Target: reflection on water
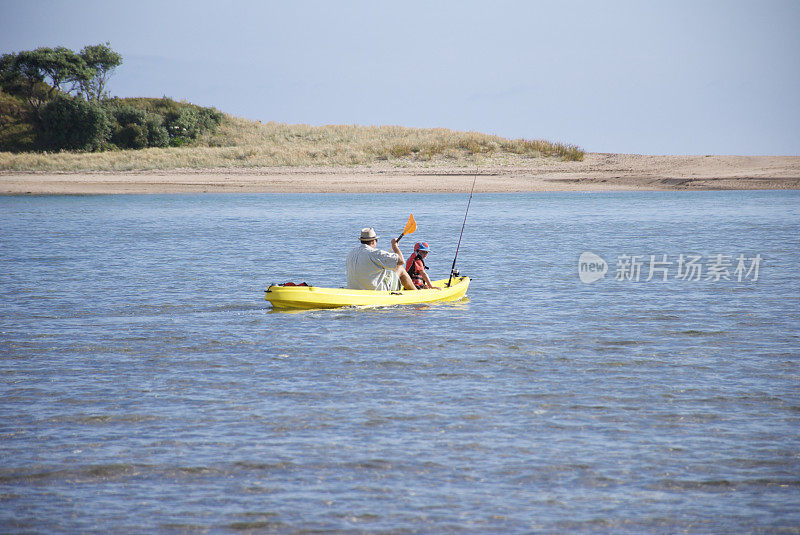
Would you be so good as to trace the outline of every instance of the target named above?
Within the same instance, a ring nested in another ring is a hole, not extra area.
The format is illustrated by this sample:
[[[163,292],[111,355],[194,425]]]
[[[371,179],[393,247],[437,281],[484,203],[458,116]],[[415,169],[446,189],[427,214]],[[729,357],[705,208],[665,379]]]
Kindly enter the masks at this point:
[[[447,307],[464,307],[469,304],[469,296],[453,301],[407,305],[375,306],[370,305],[341,307],[334,309],[325,309],[328,310],[374,310],[376,309],[390,312],[394,309],[404,309],[412,313],[415,311],[423,312],[428,311],[433,308],[442,306]],[[311,310],[269,307],[269,313],[288,314],[295,314],[315,312],[320,312],[323,310]]]

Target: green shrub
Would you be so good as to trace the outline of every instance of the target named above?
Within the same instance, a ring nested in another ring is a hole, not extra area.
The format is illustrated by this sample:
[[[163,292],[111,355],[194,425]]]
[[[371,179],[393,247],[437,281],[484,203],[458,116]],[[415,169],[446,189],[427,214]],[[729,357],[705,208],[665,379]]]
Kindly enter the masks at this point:
[[[118,149],[138,149],[148,147],[182,146],[192,143],[205,133],[214,131],[225,116],[219,111],[165,98],[157,99],[148,98],[108,99],[101,103],[91,102],[61,94],[49,102],[42,93],[42,109],[39,113],[23,96],[0,90],[0,150],[14,151],[47,150],[75,150],[92,151]],[[14,85],[10,82],[2,87]]]
[[[170,144],[174,146],[180,146],[191,140],[196,138],[199,133],[199,115],[195,109],[189,107],[169,112],[165,117],[166,127],[171,140]]]
[[[69,150],[92,151],[101,150],[110,136],[112,123],[102,106],[77,99],[59,97],[47,104],[42,111],[42,147],[52,150]]]
[[[204,108],[191,105],[179,105],[173,102],[176,106],[171,108],[165,115],[165,126],[170,138],[170,145],[175,146],[181,146],[195,139],[206,130],[214,130],[221,122],[223,115],[219,112],[211,108]]]
[[[152,114],[148,114],[146,122],[148,146],[153,147],[165,147],[169,145],[169,135],[166,128],[164,126],[164,120],[161,115],[150,113]]]
[[[164,125],[164,117],[155,111],[150,111],[144,106],[139,107],[120,101],[115,101],[109,104],[109,109],[115,121],[111,140],[118,148],[137,149],[149,147],[165,147],[169,145],[169,135]]]
[[[110,141],[120,148],[141,149],[148,147],[148,132],[146,127],[138,124],[130,124],[116,130]]]
[[[198,110],[200,126],[202,130],[209,130],[213,131],[217,126],[219,126],[224,116],[225,115],[217,110],[212,108],[200,107]]]
[[[147,130],[144,125],[146,120],[146,113],[142,110],[137,109],[131,106],[123,104],[114,104],[107,107],[114,122],[112,129],[111,142],[119,148],[128,149],[137,149],[147,147],[148,141]]]
[[[120,127],[124,127],[133,124],[140,125],[144,125],[147,117],[146,111],[126,104],[118,104],[109,107],[114,118]]]

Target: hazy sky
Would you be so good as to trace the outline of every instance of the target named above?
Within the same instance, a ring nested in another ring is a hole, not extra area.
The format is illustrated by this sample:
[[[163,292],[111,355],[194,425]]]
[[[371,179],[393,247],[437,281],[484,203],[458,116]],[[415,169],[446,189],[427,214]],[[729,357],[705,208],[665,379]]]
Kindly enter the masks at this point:
[[[511,137],[540,138],[577,144],[589,151],[664,154],[800,154],[800,0],[706,1],[523,1],[381,2],[377,0],[331,2],[190,0],[89,1],[0,0],[0,51],[4,53],[62,44],[77,51],[85,45],[108,41],[125,59],[108,86],[114,96],[170,96],[256,120],[315,124],[391,124],[479,131]]]

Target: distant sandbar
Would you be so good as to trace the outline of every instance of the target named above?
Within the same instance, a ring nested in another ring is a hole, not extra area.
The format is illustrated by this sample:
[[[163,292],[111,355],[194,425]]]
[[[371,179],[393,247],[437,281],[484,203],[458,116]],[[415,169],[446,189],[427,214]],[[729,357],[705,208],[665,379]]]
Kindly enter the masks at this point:
[[[477,167],[450,167],[439,164],[428,167],[422,164],[403,166],[385,164],[357,167],[301,167],[182,169],[164,171],[75,173],[24,173],[7,171],[0,173],[0,194],[114,194],[227,192],[266,193],[345,193],[462,192],[471,186],[473,178],[477,173],[476,192],[589,191],[656,190],[787,189],[800,189],[800,156],[659,156],[587,153],[582,162],[568,162],[550,158],[531,159],[514,165],[483,164]]]

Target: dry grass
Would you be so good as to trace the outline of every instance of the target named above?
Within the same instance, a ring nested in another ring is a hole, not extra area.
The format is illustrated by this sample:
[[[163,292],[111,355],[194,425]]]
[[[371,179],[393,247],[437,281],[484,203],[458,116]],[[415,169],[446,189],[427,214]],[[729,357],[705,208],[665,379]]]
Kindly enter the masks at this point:
[[[499,163],[510,159],[552,157],[567,160],[582,160],[584,152],[576,146],[540,141],[514,140],[473,132],[461,132],[444,129],[420,129],[391,126],[370,127],[329,125],[320,127],[257,122],[226,116],[218,130],[199,139],[193,146],[172,148],[157,148],[90,153],[0,153],[0,170],[66,172],[159,170],[189,168],[193,169],[292,166],[354,166],[388,162],[395,165],[440,164],[451,166]]]

